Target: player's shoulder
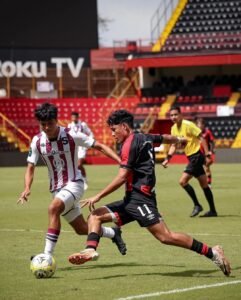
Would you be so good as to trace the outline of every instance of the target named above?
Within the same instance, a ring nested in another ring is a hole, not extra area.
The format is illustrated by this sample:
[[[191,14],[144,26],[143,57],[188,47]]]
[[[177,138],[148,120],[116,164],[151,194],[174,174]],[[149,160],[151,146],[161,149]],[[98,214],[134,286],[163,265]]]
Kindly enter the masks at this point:
[[[37,133],[37,134],[33,136],[32,141],[32,142],[36,142],[35,143],[39,140],[42,138],[40,137],[45,137],[45,133],[44,132],[41,132]]]
[[[81,121],[80,124],[82,127],[88,127],[87,123],[85,121]]]
[[[185,119],[183,119],[182,122],[182,124],[187,126],[196,127],[195,123],[189,120]]]

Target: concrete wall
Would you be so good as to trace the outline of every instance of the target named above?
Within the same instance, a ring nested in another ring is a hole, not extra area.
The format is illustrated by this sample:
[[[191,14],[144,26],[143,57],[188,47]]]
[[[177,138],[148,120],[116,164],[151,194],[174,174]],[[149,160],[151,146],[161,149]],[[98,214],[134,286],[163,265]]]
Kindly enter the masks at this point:
[[[0,152],[0,167],[17,166],[26,166],[26,161],[28,153],[10,152],[9,153],[5,152]],[[239,149],[216,149],[216,162],[219,163],[241,163],[241,148]],[[38,164],[43,165],[43,163],[41,159],[40,159]]]
[[[237,148],[239,149],[216,149],[216,162],[219,163],[241,163],[241,148]]]

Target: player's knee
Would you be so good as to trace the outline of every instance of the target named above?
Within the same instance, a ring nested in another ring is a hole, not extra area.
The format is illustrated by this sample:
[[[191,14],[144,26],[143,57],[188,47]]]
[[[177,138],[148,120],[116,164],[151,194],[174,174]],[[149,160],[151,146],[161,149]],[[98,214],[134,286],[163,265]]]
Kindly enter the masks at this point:
[[[48,211],[50,215],[60,215],[62,213],[63,209],[63,204],[60,202],[53,202],[55,203],[51,203],[48,208]]]
[[[179,185],[182,187],[184,187],[187,183],[185,180],[181,179],[179,181]]]
[[[101,216],[98,215],[94,213],[92,214],[90,214],[88,218],[88,222],[93,223],[99,223],[100,221]]]

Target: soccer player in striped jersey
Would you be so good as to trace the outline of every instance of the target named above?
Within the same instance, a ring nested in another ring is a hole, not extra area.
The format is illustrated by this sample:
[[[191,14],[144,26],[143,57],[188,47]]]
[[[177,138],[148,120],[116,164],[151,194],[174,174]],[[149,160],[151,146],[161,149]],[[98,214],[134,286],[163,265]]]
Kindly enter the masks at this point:
[[[206,173],[209,187],[211,187],[212,182],[212,178],[211,165],[213,164],[214,148],[214,137],[210,129],[205,126],[205,122],[203,118],[197,118],[196,122],[197,126],[201,129],[203,139],[205,139],[210,153],[210,157],[206,157],[206,164],[204,164],[204,168]],[[204,152],[203,146],[202,148],[201,146],[201,151]]]
[[[155,159],[154,144],[157,143],[177,144],[187,142],[186,138],[169,135],[153,135],[134,132],[133,115],[124,110],[117,110],[110,115],[107,122],[116,141],[121,144],[120,156],[121,158],[120,167],[117,174],[109,184],[94,196],[81,201],[83,206],[88,205],[92,212],[88,219],[89,229],[89,233],[87,239],[86,247],[83,251],[69,255],[69,261],[74,264],[82,264],[88,261],[97,260],[99,256],[96,250],[98,246],[101,236],[101,224],[112,221],[120,225],[124,225],[134,221],[138,222],[140,226],[145,228],[159,241],[164,244],[180,247],[190,250],[205,256],[214,262],[222,271],[228,277],[231,271],[230,265],[224,254],[223,249],[219,246],[210,247],[206,244],[196,240],[190,236],[184,233],[174,232],[169,229],[160,214],[158,210],[155,189],[156,180],[155,171]],[[114,202],[98,208],[94,209],[95,204],[103,198],[116,190],[125,184],[125,194],[122,200]]]
[[[53,254],[56,244],[58,240],[61,228],[61,223],[60,216],[63,216],[67,222],[71,225],[77,234],[84,235],[88,235],[88,226],[81,212],[79,201],[83,194],[84,190],[84,184],[83,177],[78,167],[78,147],[81,146],[87,148],[93,147],[103,153],[117,162],[120,162],[120,159],[114,151],[105,145],[98,142],[83,133],[70,131],[70,129],[58,126],[57,121],[57,107],[49,103],[45,103],[35,110],[35,116],[39,123],[41,130],[39,134],[33,137],[27,160],[28,163],[25,174],[25,185],[24,190],[21,194],[17,202],[22,204],[28,201],[34,176],[35,167],[40,156],[48,168],[50,183],[50,191],[52,194],[52,200],[49,206],[48,211],[49,221],[44,251],[45,254]],[[121,233],[120,228],[114,228],[102,227],[102,232],[103,236],[110,238],[116,243],[119,250],[123,256],[126,252],[126,247],[121,237]]]
[[[183,119],[180,107],[174,105],[170,110],[170,118],[174,124],[171,129],[171,134],[178,137],[184,137],[187,139],[187,143],[182,145],[182,147],[187,157],[189,162],[181,176],[179,182],[180,184],[188,194],[193,201],[194,207],[190,216],[190,217],[194,217],[198,215],[203,209],[197,198],[195,191],[189,182],[194,176],[197,179],[200,185],[203,190],[205,197],[209,205],[209,210],[204,214],[200,217],[217,217],[217,213],[214,202],[213,194],[208,184],[207,177],[203,166],[205,163],[205,157],[208,158],[211,156],[206,143],[202,136],[201,129],[196,126],[193,122]],[[177,146],[174,144],[171,145],[166,158],[162,163],[163,167],[167,167],[168,163],[172,157],[176,150]],[[200,150],[203,145],[204,152],[203,154]]]
[[[89,127],[86,123],[86,122],[79,120],[79,113],[77,112],[72,112],[71,115],[71,123],[68,124],[68,129],[69,127],[72,131],[77,132],[79,131],[93,138],[94,137],[93,133]],[[88,187],[87,180],[86,171],[84,167],[85,160],[87,151],[87,148],[85,147],[79,146],[78,151],[78,168],[81,172],[84,180],[84,189],[85,191]]]

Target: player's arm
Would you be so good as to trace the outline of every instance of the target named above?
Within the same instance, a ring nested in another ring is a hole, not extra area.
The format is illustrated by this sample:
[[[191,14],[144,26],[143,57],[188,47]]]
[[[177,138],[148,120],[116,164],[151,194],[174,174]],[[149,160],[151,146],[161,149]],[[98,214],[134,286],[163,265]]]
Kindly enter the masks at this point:
[[[170,147],[168,153],[166,157],[162,163],[162,165],[165,169],[166,168],[169,162],[176,151],[176,144],[180,143],[185,145],[187,142],[186,138],[173,136],[172,135],[168,135],[164,134],[163,137],[163,143],[170,144],[172,145]]]
[[[116,161],[118,163],[122,162],[121,161],[119,156],[109,147],[103,144],[98,142],[99,141],[95,141],[92,147],[96,149],[104,154],[109,157]]]
[[[205,155],[206,157],[210,157],[211,155],[211,153],[208,148],[208,145],[206,141],[202,136],[200,133],[199,138],[199,139],[204,150]]]
[[[88,125],[86,124],[88,123],[82,122],[83,129],[83,133],[93,138],[94,136],[93,132],[92,131]]]
[[[215,143],[213,139],[211,142],[210,140],[210,150],[213,155],[215,152]]]
[[[17,203],[19,203],[23,204],[23,203],[28,201],[28,196],[30,195],[31,191],[31,187],[33,180],[34,176],[35,166],[33,163],[28,163],[25,174],[24,183],[24,190],[21,194],[19,199],[18,199]]]
[[[206,163],[205,163],[207,166],[211,164],[212,160],[212,153],[210,150],[209,152],[208,145],[205,139],[200,135],[199,138],[201,142],[202,146],[204,150],[204,154],[206,159]]]
[[[112,181],[109,185],[108,185],[101,191],[96,195],[90,198],[83,200],[79,201],[82,203],[81,207],[88,205],[90,210],[91,210],[95,209],[94,204],[99,201],[104,197],[110,194],[116,190],[122,185],[126,182],[130,170],[121,167],[117,175]]]

